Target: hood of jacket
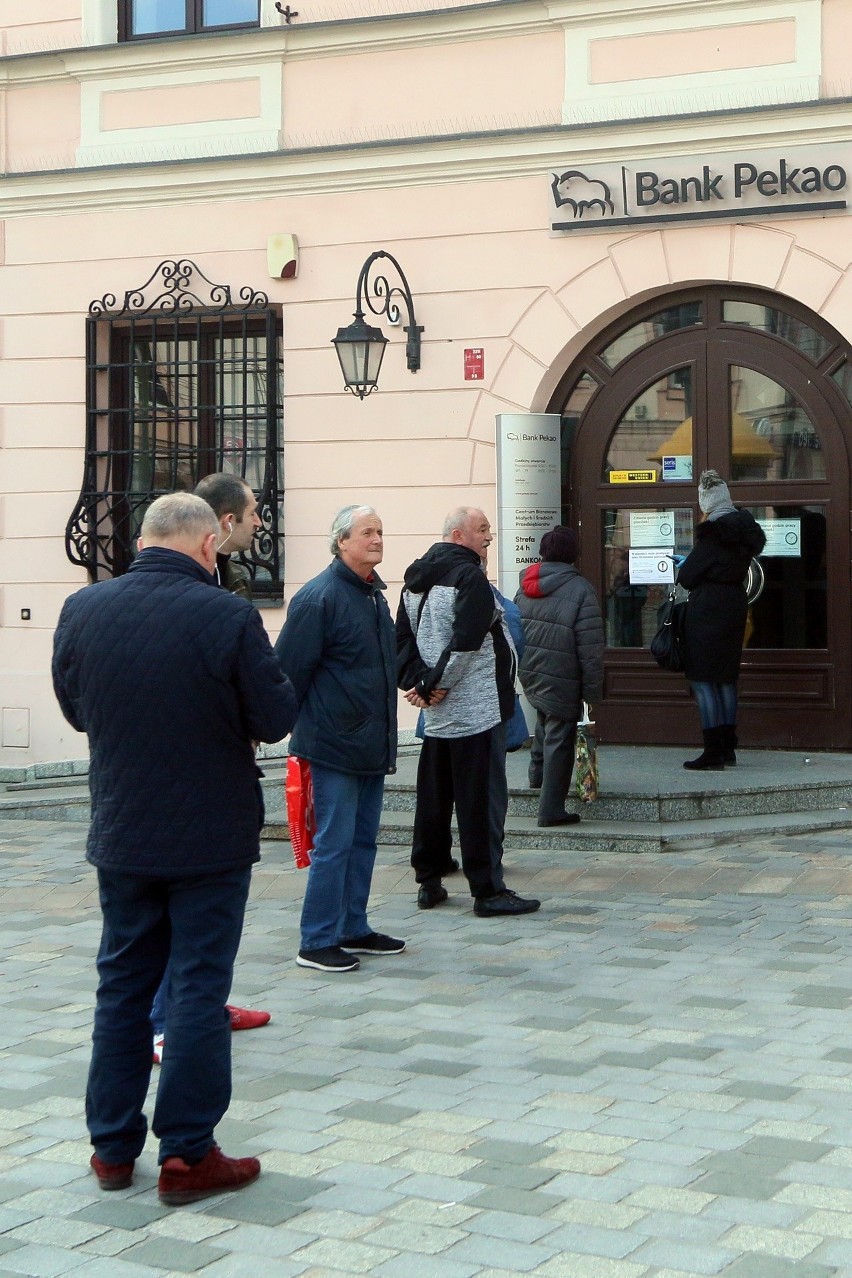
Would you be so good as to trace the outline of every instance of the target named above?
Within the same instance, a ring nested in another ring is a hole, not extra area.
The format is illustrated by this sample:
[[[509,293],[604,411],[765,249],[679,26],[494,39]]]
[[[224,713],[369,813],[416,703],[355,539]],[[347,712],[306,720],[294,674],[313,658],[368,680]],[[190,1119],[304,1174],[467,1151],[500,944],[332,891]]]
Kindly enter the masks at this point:
[[[404,583],[407,589],[416,594],[424,593],[443,580],[452,569],[465,564],[481,565],[480,557],[475,551],[452,542],[440,542],[432,545],[425,555],[411,564],[404,574]]]
[[[760,526],[749,511],[735,510],[716,519],[699,524],[696,530],[696,539],[712,536],[723,544],[743,544],[753,557],[761,553],[765,545],[766,538]]]
[[[530,598],[542,598],[548,596],[574,578],[580,575],[575,565],[558,562],[539,562],[522,571],[520,575],[520,586],[524,595]]]

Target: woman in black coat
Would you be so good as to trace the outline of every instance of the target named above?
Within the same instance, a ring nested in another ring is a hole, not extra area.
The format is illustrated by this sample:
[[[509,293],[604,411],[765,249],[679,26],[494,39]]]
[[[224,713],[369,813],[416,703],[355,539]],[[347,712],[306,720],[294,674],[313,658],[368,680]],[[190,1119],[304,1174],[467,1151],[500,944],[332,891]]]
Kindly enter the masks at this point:
[[[762,552],[766,540],[763,531],[749,512],[734,507],[727,486],[715,470],[706,470],[700,476],[698,498],[703,518],[696,531],[696,544],[680,568],[676,581],[690,592],[685,615],[685,675],[689,681],[699,709],[705,749],[701,755],[684,763],[685,769],[722,770],[726,764],[736,764],[737,687],[747,615],[745,580],[752,558]]]

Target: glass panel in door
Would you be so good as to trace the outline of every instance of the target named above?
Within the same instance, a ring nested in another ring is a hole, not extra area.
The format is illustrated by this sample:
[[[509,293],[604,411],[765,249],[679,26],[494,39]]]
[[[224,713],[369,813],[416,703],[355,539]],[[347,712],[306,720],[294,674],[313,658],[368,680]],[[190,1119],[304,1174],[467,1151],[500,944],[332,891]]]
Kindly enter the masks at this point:
[[[693,433],[693,368],[687,365],[671,371],[645,389],[622,415],[609,441],[602,478],[604,482],[620,482],[613,477],[623,472],[652,471],[657,479],[676,478],[690,482],[692,477]]]
[[[786,388],[765,374],[744,366],[730,366],[730,427],[731,475],[733,480],[821,480],[826,478],[825,460],[818,434],[807,412]]]

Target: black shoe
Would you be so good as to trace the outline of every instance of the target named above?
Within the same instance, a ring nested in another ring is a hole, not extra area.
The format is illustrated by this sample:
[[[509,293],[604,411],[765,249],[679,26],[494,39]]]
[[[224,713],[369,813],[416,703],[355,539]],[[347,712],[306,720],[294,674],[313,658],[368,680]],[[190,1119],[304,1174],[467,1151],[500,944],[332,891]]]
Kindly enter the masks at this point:
[[[538,778],[534,781],[530,778],[528,781],[528,788],[532,790],[540,790],[542,786],[542,778]]]
[[[576,813],[565,813],[552,819],[546,820],[539,820],[537,823],[539,827],[547,827],[563,825],[572,825],[580,822],[580,816]]]
[[[406,947],[406,941],[382,934],[371,932],[361,937],[350,940],[344,940],[340,942],[341,948],[351,953],[378,955],[388,955],[402,953]]]
[[[420,909],[431,909],[445,902],[448,898],[448,893],[440,883],[434,884],[425,883],[420,886],[417,896],[417,904]]]
[[[525,899],[510,890],[506,890],[493,896],[476,898],[474,902],[474,913],[480,917],[491,917],[507,915],[520,915],[535,912],[540,908],[541,902],[533,898]]]
[[[721,750],[723,761],[726,766],[736,766],[737,762],[737,758],[735,750],[738,743],[738,738],[735,725],[722,725],[719,729]]]
[[[300,950],[296,959],[297,965],[322,971],[335,973],[356,970],[360,965],[358,958],[337,946],[330,946],[309,950]]]
[[[451,858],[446,867],[441,872],[441,877],[445,877],[458,872],[460,868],[459,861],[454,858]]]

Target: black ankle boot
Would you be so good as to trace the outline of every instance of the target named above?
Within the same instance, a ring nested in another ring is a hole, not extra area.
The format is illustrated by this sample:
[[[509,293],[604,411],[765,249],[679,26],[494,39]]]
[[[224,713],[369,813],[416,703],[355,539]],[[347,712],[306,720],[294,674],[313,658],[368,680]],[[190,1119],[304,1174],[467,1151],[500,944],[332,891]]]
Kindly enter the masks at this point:
[[[704,749],[703,753],[695,759],[684,762],[683,767],[690,770],[704,770],[723,771],[725,766],[723,756],[721,742],[721,728],[703,730]]]
[[[726,766],[735,766],[737,762],[735,750],[738,743],[738,738],[735,725],[722,725],[719,730],[723,760]]]

